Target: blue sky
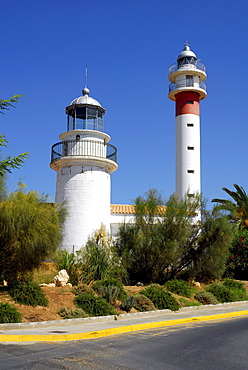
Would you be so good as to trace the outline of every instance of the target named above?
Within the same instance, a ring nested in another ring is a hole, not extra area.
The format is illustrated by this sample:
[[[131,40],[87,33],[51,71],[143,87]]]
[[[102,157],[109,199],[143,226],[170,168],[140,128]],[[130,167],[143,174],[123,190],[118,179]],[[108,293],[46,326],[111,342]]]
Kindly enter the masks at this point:
[[[76,97],[80,96],[85,83],[85,65],[88,64],[88,86],[91,91],[91,96],[98,100],[106,110],[105,119],[105,130],[111,137],[111,143],[117,147],[119,168],[112,176],[112,203],[129,203],[152,187],[157,189],[166,198],[175,191],[175,132],[174,103],[168,99],[168,67],[174,63],[186,40],[190,40],[191,48],[207,67],[207,97],[201,104],[201,137],[202,193],[209,200],[215,197],[225,197],[222,187],[231,188],[235,182],[248,190],[247,151],[248,128],[247,115],[247,97],[248,75],[247,70],[248,50],[247,46],[248,26],[247,20],[248,2],[244,0],[232,1],[213,0],[203,1],[123,0],[12,0],[1,4],[0,24],[1,40],[0,80],[1,98],[6,99],[15,94],[24,94],[25,98],[16,107],[0,117],[1,131],[8,139],[9,145],[4,154],[17,155],[25,151],[30,151],[30,157],[22,168],[9,175],[8,190],[14,190],[19,180],[23,181],[29,189],[55,197],[56,172],[49,167],[51,146],[59,140],[58,135],[66,130],[65,108]]]

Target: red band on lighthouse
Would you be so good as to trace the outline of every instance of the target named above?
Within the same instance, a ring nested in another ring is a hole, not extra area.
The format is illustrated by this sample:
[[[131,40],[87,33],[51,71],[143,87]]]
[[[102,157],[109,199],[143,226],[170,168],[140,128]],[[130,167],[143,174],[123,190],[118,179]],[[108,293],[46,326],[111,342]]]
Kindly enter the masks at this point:
[[[198,93],[189,91],[190,92],[185,91],[187,92],[181,92],[176,95],[176,116],[178,116],[184,114],[194,114],[200,116],[200,112],[199,95]]]

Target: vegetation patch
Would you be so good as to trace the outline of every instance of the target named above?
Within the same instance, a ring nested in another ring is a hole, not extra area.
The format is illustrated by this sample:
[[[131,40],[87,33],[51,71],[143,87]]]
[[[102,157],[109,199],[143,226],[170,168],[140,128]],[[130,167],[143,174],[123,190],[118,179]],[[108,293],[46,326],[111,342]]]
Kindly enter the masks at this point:
[[[238,300],[247,300],[248,298],[248,294],[247,296],[246,290],[243,283],[241,283],[232,279],[226,279],[223,283],[223,285],[227,287],[236,293]]]
[[[18,191],[9,194],[5,201],[0,202],[0,246],[0,267],[2,275],[6,281],[11,282],[20,279],[25,281],[30,279],[30,274],[41,265],[43,261],[52,256],[61,242],[62,232],[62,221],[65,211],[55,204],[52,206],[48,202],[47,197],[42,196],[33,191],[26,193],[24,191],[24,186],[20,185]]]
[[[155,309],[155,307],[153,303],[149,298],[144,295],[140,294],[138,294],[134,296],[134,303],[133,307],[137,310],[141,312],[150,311],[154,311]]]
[[[240,291],[231,287],[227,285],[217,283],[213,283],[207,288],[206,289],[207,291],[212,293],[221,303],[230,302],[234,302],[242,300],[241,296]],[[227,282],[227,284],[231,284],[229,283]],[[247,298],[242,298],[245,299]]]
[[[114,315],[118,315],[118,314],[110,304],[104,299],[99,297],[97,297],[93,294],[81,293],[74,298],[74,302],[77,307],[82,309],[90,316],[101,316]]]
[[[111,278],[120,278],[122,281],[126,276],[126,271],[121,262],[121,260],[116,251],[116,249],[113,245],[111,237],[108,234],[105,226],[103,226],[98,230],[96,230],[94,237],[88,239],[86,246],[77,252],[77,264],[80,270],[80,281],[87,283],[94,281]]]
[[[153,303],[150,299],[145,296],[141,294],[137,294],[127,297],[126,300],[121,304],[120,308],[124,311],[129,312],[133,308],[141,312],[151,311],[155,310],[155,307]]]
[[[72,309],[70,309],[70,310],[65,307],[61,307],[60,311],[59,312],[60,316],[64,318],[65,319],[82,318],[88,317],[88,316],[85,312],[85,311],[80,308]]]
[[[185,281],[176,279],[172,280],[171,280],[165,283],[166,288],[171,292],[185,297],[190,298],[193,293],[194,289],[194,288]]]
[[[149,298],[157,309],[169,309],[173,311],[177,311],[180,307],[179,303],[177,301],[170,293],[165,291],[163,287],[157,284],[153,284],[148,286],[140,293],[142,294]]]
[[[120,290],[117,286],[111,285],[107,285],[109,286],[99,286],[97,290],[98,295],[106,300],[109,304],[113,305],[117,299],[119,294],[119,290]]]
[[[70,253],[66,250],[60,250],[57,254],[55,260],[56,260],[56,264],[57,271],[64,270],[68,273],[69,277],[69,282],[74,285],[78,284],[79,274],[79,269],[77,263],[76,257],[74,253]]]
[[[198,281],[208,281],[222,278],[225,268],[225,264],[233,238],[233,226],[225,215],[215,213],[206,210],[206,205],[203,199],[198,195],[179,200],[174,193],[166,202],[155,189],[150,189],[144,196],[137,197],[135,201],[135,219],[132,225],[123,224],[120,228],[118,237],[116,241],[116,248],[122,264],[128,273],[128,282],[141,282],[145,284],[156,283],[162,284],[183,274]],[[195,215],[201,208],[201,222],[194,222]]]
[[[191,301],[184,299],[186,298],[179,298],[179,302],[182,303],[183,307],[189,307],[196,306],[200,306],[201,304],[202,303],[198,302],[190,300]]]
[[[236,279],[246,280],[248,271],[248,229],[240,230],[236,233],[233,241],[229,251],[229,256],[226,263],[226,276],[232,277]]]
[[[204,305],[213,304],[218,304],[219,302],[215,296],[211,293],[207,291],[199,291],[195,296],[195,297],[200,303]]]
[[[124,289],[123,285],[121,281],[115,278],[107,278],[105,279],[96,281],[93,286],[94,291],[101,295],[101,291],[103,292],[102,288],[105,287],[111,286],[113,287],[117,287],[118,289],[118,294],[117,294],[115,299],[117,299],[123,302],[126,299],[127,295],[127,294]]]
[[[0,302],[0,323],[18,323],[22,321],[20,312],[18,311],[16,307],[7,303]]]
[[[47,307],[48,305],[48,300],[44,294],[40,286],[36,283],[32,281],[24,282],[18,281],[14,281],[16,282],[11,283],[8,288],[10,296],[14,299],[15,302],[26,305],[30,305],[34,307],[40,305],[38,306],[43,306]]]
[[[57,275],[58,272],[56,268],[54,263],[47,263],[43,262],[39,267],[32,272],[32,280],[38,284],[42,284],[43,283],[48,284],[53,282],[54,280],[54,276]]]
[[[94,293],[94,291],[91,287],[86,284],[81,284],[77,286],[72,289],[72,293],[76,295],[78,295],[82,293],[86,293],[89,294]]]
[[[120,309],[127,312],[130,312],[134,305],[135,299],[136,298],[132,295],[130,296],[128,296],[124,302],[122,302],[121,306],[120,304]]]

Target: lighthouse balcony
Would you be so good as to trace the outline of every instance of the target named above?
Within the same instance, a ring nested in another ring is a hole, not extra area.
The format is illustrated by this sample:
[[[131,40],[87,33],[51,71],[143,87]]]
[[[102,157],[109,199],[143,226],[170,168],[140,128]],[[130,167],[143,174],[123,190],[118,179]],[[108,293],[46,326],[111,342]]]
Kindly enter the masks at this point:
[[[185,91],[190,91],[197,92],[200,96],[200,100],[203,100],[207,95],[206,88],[206,84],[202,82],[200,83],[195,82],[189,83],[189,81],[185,80],[183,81],[181,81],[176,84],[171,83],[169,86],[169,91],[168,96],[171,100],[175,101],[175,95],[180,92]]]
[[[205,65],[201,62],[197,60],[196,61],[192,60],[187,59],[189,58],[183,58],[185,59],[179,62],[179,63],[177,62],[172,64],[169,68],[169,74],[170,74],[179,69],[185,68],[186,69],[198,69],[206,73],[206,69]]]
[[[168,74],[168,78],[171,82],[175,82],[176,77],[177,77],[186,73],[184,72],[190,72],[194,74],[199,76],[201,82],[205,80],[207,76],[206,72],[206,68],[204,64],[198,61],[193,62],[189,63],[186,59],[185,61],[181,61],[180,63],[174,63],[169,67]]]
[[[196,69],[200,70],[205,73],[206,73],[206,68],[204,64],[202,62],[198,61],[189,61],[188,58],[184,58],[186,59],[182,61],[181,60],[179,64],[178,62],[172,64],[169,68],[168,73],[169,71],[169,75],[180,69],[194,69],[192,70]]]
[[[76,157],[102,159],[107,159],[113,161],[117,163],[117,151],[116,147],[110,144],[99,141],[91,140],[84,140],[80,141],[76,140],[70,140],[66,141],[59,142],[53,145],[51,151],[51,163],[52,163],[65,157]]]

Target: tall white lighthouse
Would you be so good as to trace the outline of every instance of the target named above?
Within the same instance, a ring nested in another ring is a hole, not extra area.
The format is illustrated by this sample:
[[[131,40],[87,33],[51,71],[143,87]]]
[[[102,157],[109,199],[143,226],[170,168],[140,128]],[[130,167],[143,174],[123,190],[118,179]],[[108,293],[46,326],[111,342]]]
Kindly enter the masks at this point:
[[[83,95],[73,100],[66,109],[67,119],[67,131],[60,134],[60,141],[52,146],[51,161],[50,166],[57,172],[56,195],[56,202],[64,204],[67,210],[62,248],[66,249],[70,252],[74,252],[82,247],[91,235],[104,224],[109,232],[110,228],[110,190],[111,192],[110,174],[118,168],[116,155],[117,151],[113,145],[109,144],[110,136],[104,132],[104,118],[105,110],[98,101],[89,96],[90,90],[86,87],[82,90]]]
[[[188,43],[185,43],[184,49],[179,55],[176,62],[169,67],[169,73],[168,78],[171,83],[169,86],[169,91],[168,98],[176,102],[176,191],[181,199],[187,194],[192,194],[201,193],[200,149],[200,101],[204,99],[207,94],[204,82],[207,76],[205,67],[190,49]]]

